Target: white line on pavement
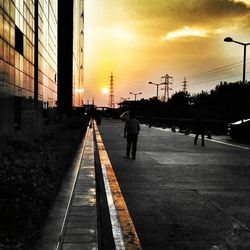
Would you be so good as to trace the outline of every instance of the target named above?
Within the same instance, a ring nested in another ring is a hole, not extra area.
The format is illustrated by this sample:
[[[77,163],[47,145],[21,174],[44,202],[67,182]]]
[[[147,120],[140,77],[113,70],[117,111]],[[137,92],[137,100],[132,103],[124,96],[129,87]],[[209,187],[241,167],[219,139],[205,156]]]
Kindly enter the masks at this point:
[[[243,146],[235,144],[225,142],[218,140],[213,139],[209,139],[205,138],[205,140],[210,141],[221,144],[229,146],[236,147],[241,149],[250,150],[250,147]],[[172,133],[170,130],[156,127],[150,127],[152,128],[163,131],[167,132]],[[189,134],[189,136],[194,137],[194,135],[193,134]],[[147,126],[145,125],[144,125],[145,127]]]
[[[105,165],[102,164],[101,166],[102,170],[103,178],[106,192],[109,209],[113,235],[116,248],[116,250],[125,250],[125,247],[122,234],[121,227],[118,218],[112,194],[109,183]]]
[[[227,145],[230,146],[239,148],[243,149],[250,150],[250,147],[247,147],[239,145],[228,143],[213,139],[204,139],[206,140],[214,142],[221,144]]]

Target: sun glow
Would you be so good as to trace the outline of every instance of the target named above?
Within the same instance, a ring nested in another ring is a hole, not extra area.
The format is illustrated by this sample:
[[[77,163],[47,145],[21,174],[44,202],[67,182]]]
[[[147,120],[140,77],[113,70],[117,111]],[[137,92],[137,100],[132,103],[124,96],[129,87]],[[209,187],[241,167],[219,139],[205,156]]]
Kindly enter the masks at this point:
[[[187,90],[191,93],[197,93],[202,90],[206,91],[217,85],[221,81],[235,82],[241,79],[241,64],[234,64],[242,59],[242,48],[236,45],[224,43],[224,38],[230,36],[239,41],[250,42],[250,27],[249,16],[250,0],[225,0],[217,1],[205,0],[201,1],[171,0],[151,1],[139,0],[133,1],[101,0],[85,0],[84,5],[84,81],[85,91],[81,94],[85,100],[91,100],[94,96],[96,105],[106,106],[111,93],[109,87],[109,71],[114,71],[115,102],[118,102],[120,96],[126,97],[130,91],[135,92],[143,91],[143,98],[147,99],[155,95],[155,88],[144,83],[151,81],[158,82],[165,73],[172,75],[176,82],[172,87],[171,95],[183,88],[181,83],[185,74],[189,82]],[[220,65],[224,66],[232,63],[234,66],[213,72],[213,69]],[[203,72],[209,72],[212,68],[211,74],[199,74]]]
[[[177,38],[186,37],[193,37],[191,36],[200,37],[206,37],[207,35],[207,31],[203,29],[194,28],[188,27],[190,26],[185,26],[184,28],[167,33],[163,40],[173,40]]]
[[[111,27],[107,28],[108,33],[114,38],[116,39],[128,41],[132,41],[134,38],[135,37],[133,33],[128,30],[124,29],[126,28],[116,27]]]
[[[102,93],[105,95],[109,93],[109,89],[107,87],[103,87],[102,89]]]

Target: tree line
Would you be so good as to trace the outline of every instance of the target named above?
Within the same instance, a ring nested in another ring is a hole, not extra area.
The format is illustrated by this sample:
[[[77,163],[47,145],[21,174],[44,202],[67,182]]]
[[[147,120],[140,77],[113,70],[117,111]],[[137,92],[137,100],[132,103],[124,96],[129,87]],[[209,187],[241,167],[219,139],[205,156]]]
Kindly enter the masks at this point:
[[[206,121],[220,121],[225,124],[239,120],[250,118],[250,82],[222,82],[209,92],[201,91],[200,93],[192,94],[186,91],[180,91],[173,94],[166,103],[154,97],[149,99],[142,99],[138,101],[126,101],[122,103],[120,110],[122,112],[126,110],[133,109],[140,118],[145,121],[156,120],[159,122],[162,120],[169,120],[173,122],[176,120],[191,120],[196,118],[197,112],[203,111]]]

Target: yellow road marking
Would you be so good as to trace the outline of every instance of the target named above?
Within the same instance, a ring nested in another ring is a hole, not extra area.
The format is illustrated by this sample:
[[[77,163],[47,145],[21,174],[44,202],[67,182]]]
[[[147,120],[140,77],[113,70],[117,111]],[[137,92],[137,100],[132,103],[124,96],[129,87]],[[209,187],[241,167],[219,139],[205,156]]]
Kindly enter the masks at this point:
[[[94,128],[97,144],[98,149],[101,163],[102,166],[105,166],[108,179],[116,210],[118,218],[121,228],[125,249],[130,250],[141,250],[142,248],[132,220],[130,216],[129,212],[124,199],[118,183],[110,161],[97,126],[94,123]]]

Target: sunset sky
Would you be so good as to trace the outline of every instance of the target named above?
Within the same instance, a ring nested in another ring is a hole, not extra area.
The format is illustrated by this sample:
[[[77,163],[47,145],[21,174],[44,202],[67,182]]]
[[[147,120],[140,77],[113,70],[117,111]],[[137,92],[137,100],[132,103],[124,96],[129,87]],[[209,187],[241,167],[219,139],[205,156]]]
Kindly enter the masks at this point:
[[[149,80],[158,84],[164,80],[160,78],[167,74],[173,77],[173,82],[171,94],[182,89],[185,76],[187,80],[187,90],[191,93],[196,93],[202,91],[209,91],[222,81],[233,81],[242,80],[242,70],[243,46],[233,43],[224,43],[224,38],[229,36],[235,40],[246,43],[250,43],[250,0],[124,0],[85,0],[85,56],[84,60],[85,70],[85,83],[84,102],[95,100],[95,104],[107,106],[109,94],[101,92],[104,87],[108,88],[111,71],[114,76],[114,91],[115,103],[119,102],[121,97],[135,99],[129,92],[143,92],[137,99],[156,96],[156,86],[148,85]],[[250,80],[250,46],[247,46],[246,80]],[[159,91],[159,95],[163,96],[163,91]]]

